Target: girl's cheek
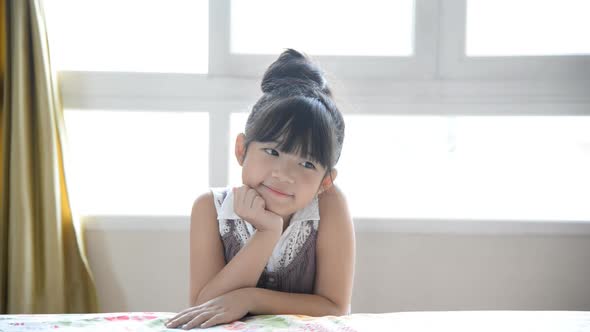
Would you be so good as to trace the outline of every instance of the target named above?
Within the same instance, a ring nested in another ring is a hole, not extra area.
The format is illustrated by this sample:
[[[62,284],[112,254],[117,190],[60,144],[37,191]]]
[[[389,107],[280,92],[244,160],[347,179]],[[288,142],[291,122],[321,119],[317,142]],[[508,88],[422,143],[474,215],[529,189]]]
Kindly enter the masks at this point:
[[[301,184],[302,187],[307,188],[312,188],[314,185],[315,187],[315,182],[316,182],[314,178],[309,176],[301,176],[297,178],[297,183]]]

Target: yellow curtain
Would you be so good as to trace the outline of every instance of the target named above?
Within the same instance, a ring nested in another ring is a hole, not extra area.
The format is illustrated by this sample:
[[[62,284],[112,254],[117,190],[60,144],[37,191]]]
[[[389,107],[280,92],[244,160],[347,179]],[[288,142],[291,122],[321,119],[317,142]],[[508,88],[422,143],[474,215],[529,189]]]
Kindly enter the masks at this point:
[[[0,313],[69,313],[98,311],[95,287],[85,256],[83,241],[77,228],[69,201],[64,160],[66,140],[62,108],[55,73],[51,70],[44,15],[41,0],[0,0],[2,13],[0,23],[2,33],[0,79],[2,86],[2,106],[0,120],[0,189]]]

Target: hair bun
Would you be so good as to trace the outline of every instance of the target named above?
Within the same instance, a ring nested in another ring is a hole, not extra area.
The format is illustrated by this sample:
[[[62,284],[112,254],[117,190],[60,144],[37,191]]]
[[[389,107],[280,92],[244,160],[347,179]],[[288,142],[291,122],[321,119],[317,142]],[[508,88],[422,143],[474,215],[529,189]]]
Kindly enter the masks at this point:
[[[293,49],[286,49],[275,62],[270,65],[264,74],[261,85],[261,88],[264,93],[271,93],[287,91],[290,94],[317,94],[318,90],[330,96],[331,92],[320,68],[301,53]]]

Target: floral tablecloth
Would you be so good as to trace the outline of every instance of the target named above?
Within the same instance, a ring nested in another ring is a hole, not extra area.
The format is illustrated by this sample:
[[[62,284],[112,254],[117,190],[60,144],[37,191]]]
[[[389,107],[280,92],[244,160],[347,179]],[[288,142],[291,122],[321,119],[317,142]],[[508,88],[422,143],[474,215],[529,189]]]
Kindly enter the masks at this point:
[[[206,329],[210,331],[250,331],[254,332],[271,331],[381,331],[412,332],[510,332],[590,332],[590,312],[586,311],[443,311],[439,312],[409,312],[370,314],[355,314],[338,317],[333,316],[315,317],[296,315],[271,315],[249,316],[239,321]],[[167,319],[173,317],[176,313],[156,312],[132,312],[124,313],[76,314],[34,315],[0,315],[0,332],[29,331],[81,331],[85,332],[96,331],[179,331],[179,329],[168,329],[163,325]]]

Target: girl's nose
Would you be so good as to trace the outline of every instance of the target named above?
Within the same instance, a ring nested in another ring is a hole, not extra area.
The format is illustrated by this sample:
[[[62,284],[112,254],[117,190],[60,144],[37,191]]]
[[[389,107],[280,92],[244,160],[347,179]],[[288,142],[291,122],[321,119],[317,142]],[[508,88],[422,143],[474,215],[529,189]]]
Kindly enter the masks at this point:
[[[290,174],[288,165],[280,164],[272,170],[272,176],[276,178],[281,182],[294,183],[294,180],[292,175]]]

